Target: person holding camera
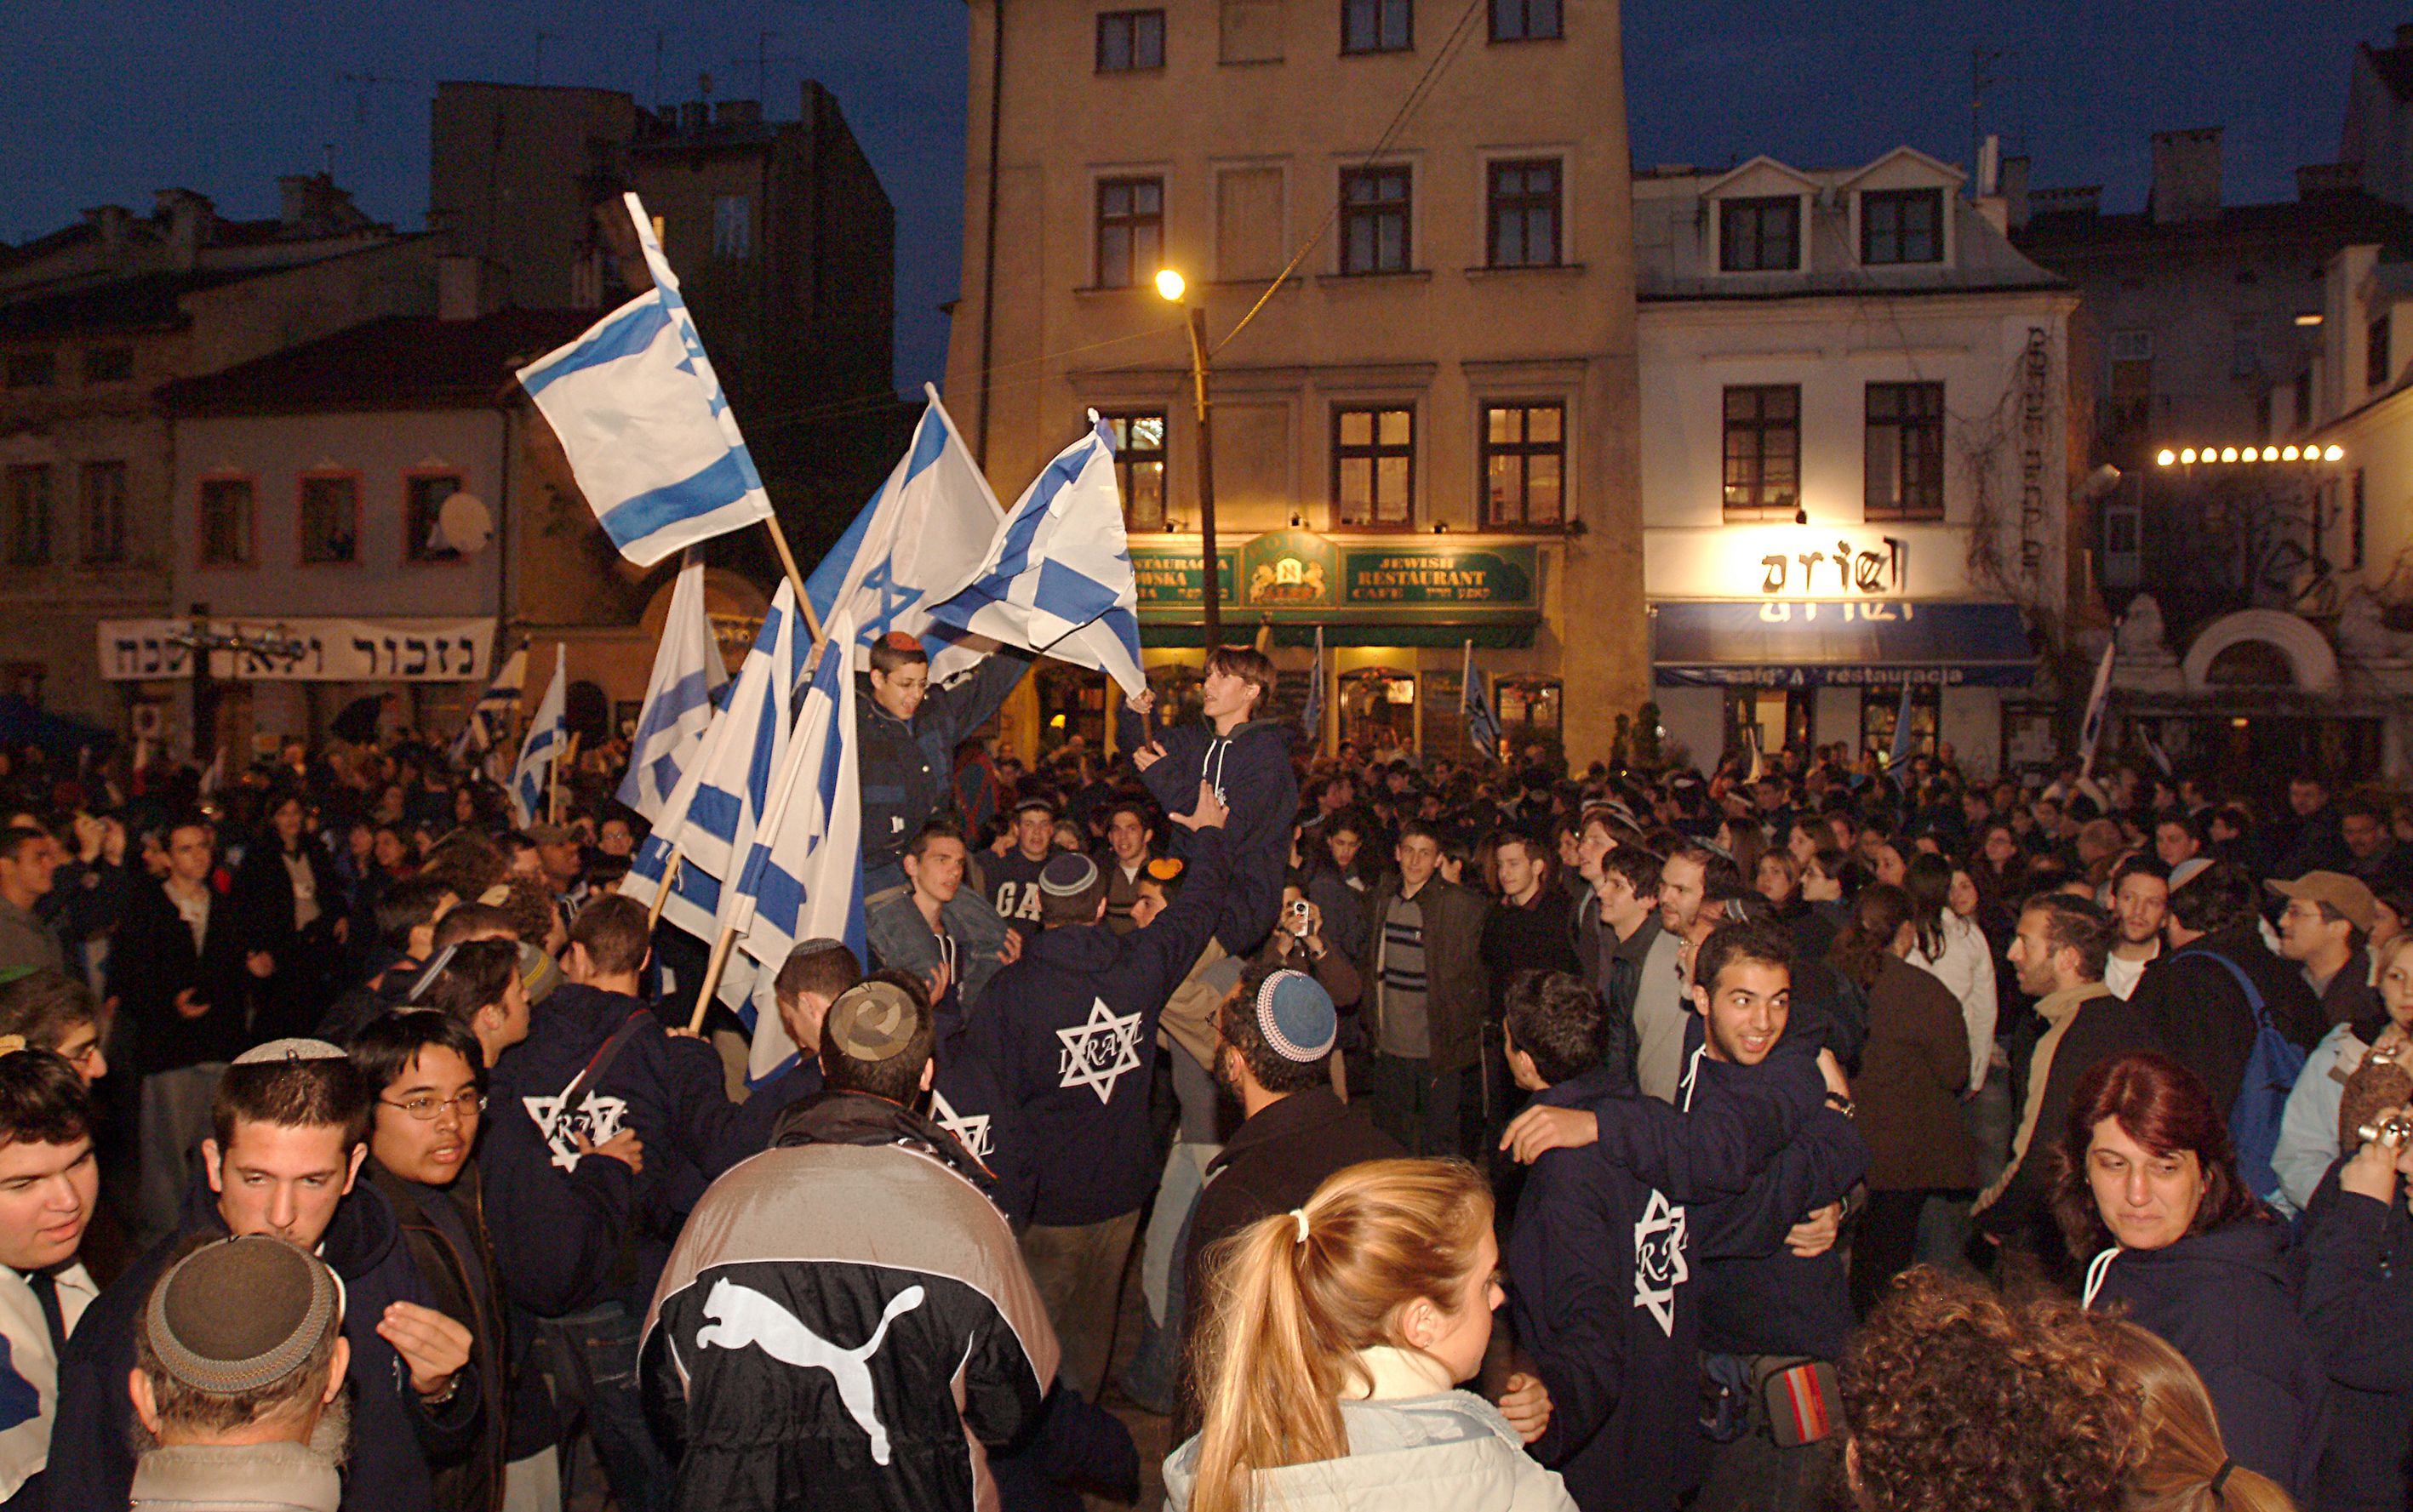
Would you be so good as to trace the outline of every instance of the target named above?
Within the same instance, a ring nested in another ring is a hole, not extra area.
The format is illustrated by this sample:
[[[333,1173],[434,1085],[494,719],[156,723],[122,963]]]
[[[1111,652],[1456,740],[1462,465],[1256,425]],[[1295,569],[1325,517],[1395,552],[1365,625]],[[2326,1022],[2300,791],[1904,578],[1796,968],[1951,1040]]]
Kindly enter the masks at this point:
[[[2403,1284],[2406,1267],[2413,1264],[2413,1188],[2398,1179],[2413,1173],[2413,1110],[2392,1106],[2343,1133],[2352,1154],[2334,1163],[2306,1204],[2305,1275],[2301,1308],[2329,1371],[2333,1416],[2328,1448],[2318,1465],[2314,1505],[2344,1509],[2403,1508],[2409,1493],[2406,1465],[2413,1442],[2413,1293]]]

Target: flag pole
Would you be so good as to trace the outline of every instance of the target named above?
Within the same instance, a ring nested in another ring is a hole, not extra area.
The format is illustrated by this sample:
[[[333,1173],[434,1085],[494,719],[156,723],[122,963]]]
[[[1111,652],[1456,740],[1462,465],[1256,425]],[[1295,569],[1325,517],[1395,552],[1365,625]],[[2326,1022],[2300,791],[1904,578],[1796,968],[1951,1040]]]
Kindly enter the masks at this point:
[[[703,1023],[725,969],[730,951],[738,934],[737,927],[730,926],[723,929],[715,943],[688,1028],[689,1035],[701,1035]]]
[[[817,645],[823,639],[823,632],[810,601],[806,583],[775,511],[765,516],[763,522],[771,536],[787,578],[792,588],[811,640]]]
[[[548,767],[548,784],[549,787],[546,820],[550,824],[559,824],[561,772],[565,763],[574,761],[579,739],[574,731],[568,738],[563,750],[557,754]]]
[[[674,847],[656,895],[648,909],[647,933],[649,940],[659,922],[668,899],[674,888],[683,861],[683,852]]]

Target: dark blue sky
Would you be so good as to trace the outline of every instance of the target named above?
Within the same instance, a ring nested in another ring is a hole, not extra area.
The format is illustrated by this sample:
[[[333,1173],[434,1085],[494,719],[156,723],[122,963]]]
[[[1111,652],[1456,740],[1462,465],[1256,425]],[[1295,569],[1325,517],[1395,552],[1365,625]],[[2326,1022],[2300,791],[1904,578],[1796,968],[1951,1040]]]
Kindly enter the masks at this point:
[[[761,49],[772,114],[793,116],[797,78],[816,77],[836,94],[897,209],[897,382],[908,390],[940,374],[947,330],[937,307],[957,285],[966,57],[962,0],[7,0],[10,86],[0,112],[0,239],[22,242],[111,199],[147,210],[153,189],[178,183],[210,194],[230,216],[273,213],[276,175],[327,165],[374,215],[414,228],[424,220],[426,111],[437,79],[534,80],[546,81],[629,89],[643,101],[693,97],[699,73],[711,73],[716,95],[755,95]],[[2231,201],[2291,198],[2294,166],[2335,155],[2353,43],[2381,40],[2413,7],[2362,0],[2277,7],[2265,0],[1627,0],[1624,17],[1630,117],[1636,162],[1721,164],[1762,150],[1808,167],[1864,161],[1902,140],[1960,162],[1969,149],[1970,48],[2001,49],[1985,125],[2036,159],[2036,184],[2102,182],[2110,208],[2133,208],[2145,192],[2150,130],[2220,124]],[[1420,0],[1425,10],[1455,12],[1457,0]]]

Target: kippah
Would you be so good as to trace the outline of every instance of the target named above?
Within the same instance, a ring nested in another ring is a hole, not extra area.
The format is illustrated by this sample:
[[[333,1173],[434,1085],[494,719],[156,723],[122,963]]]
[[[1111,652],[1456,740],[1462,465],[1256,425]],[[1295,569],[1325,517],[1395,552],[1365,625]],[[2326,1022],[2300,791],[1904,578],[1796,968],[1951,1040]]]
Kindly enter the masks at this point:
[[[164,1371],[186,1387],[214,1395],[229,1396],[263,1389],[288,1378],[308,1359],[342,1311],[340,1285],[329,1268],[283,1239],[253,1234],[205,1245],[175,1263],[154,1289],[143,1316],[144,1332]]]
[[[849,989],[833,1001],[824,1020],[824,1036],[852,1061],[869,1063],[884,1062],[903,1051],[922,1024],[922,1009],[910,994],[893,982],[869,980]]]
[[[238,1055],[232,1064],[247,1064],[279,1061],[347,1060],[347,1051],[322,1039],[304,1037],[288,1037],[266,1042]]]
[[[912,635],[902,631],[893,630],[881,637],[881,643],[889,649],[901,652],[918,652],[924,649],[919,639]]]
[[[1186,869],[1185,863],[1176,857],[1160,857],[1150,860],[1142,868],[1147,878],[1162,883],[1168,882],[1179,877]]]
[[[1089,858],[1077,852],[1063,852],[1050,859],[1043,867],[1039,885],[1044,895],[1059,898],[1077,897],[1094,886],[1098,877],[1097,866]]]
[[[532,1005],[543,1002],[561,982],[562,976],[558,964],[550,954],[538,946],[521,941],[518,945],[517,970]]]
[[[1271,973],[1261,985],[1256,997],[1256,1017],[1260,1033],[1272,1050],[1283,1059],[1301,1064],[1310,1063],[1330,1052],[1337,1039],[1337,1011],[1328,991],[1310,975],[1298,971],[1283,970]]]

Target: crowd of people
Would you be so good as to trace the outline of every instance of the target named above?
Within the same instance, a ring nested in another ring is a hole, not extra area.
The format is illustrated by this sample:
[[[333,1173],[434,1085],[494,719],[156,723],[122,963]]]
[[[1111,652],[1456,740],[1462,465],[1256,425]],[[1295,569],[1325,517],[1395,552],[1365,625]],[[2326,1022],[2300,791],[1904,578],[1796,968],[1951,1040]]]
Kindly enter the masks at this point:
[[[1191,718],[1124,699],[1112,755],[1073,740],[1028,770],[976,738],[1029,663],[1010,651],[936,690],[919,645],[881,639],[860,679],[865,939],[797,945],[766,993],[799,1055],[749,1082],[744,1023],[699,994],[708,949],[617,889],[646,825],[614,796],[625,747],[596,741],[540,816],[430,742],[292,743],[212,792],[174,763],[53,770],[28,751],[0,760],[0,1506],[443,1510],[1058,1507],[1142,1495],[1136,1421],[1169,1418],[1164,1495],[1177,1508],[2177,1509],[2406,1509],[2413,1411],[2413,811],[2299,773],[2279,796],[2111,761],[1981,779],[1943,744],[1891,770],[1843,746],[1739,753],[1711,771],[1569,771],[1544,744],[1460,764],[1309,741],[1279,709],[1261,653],[1213,652]]]

